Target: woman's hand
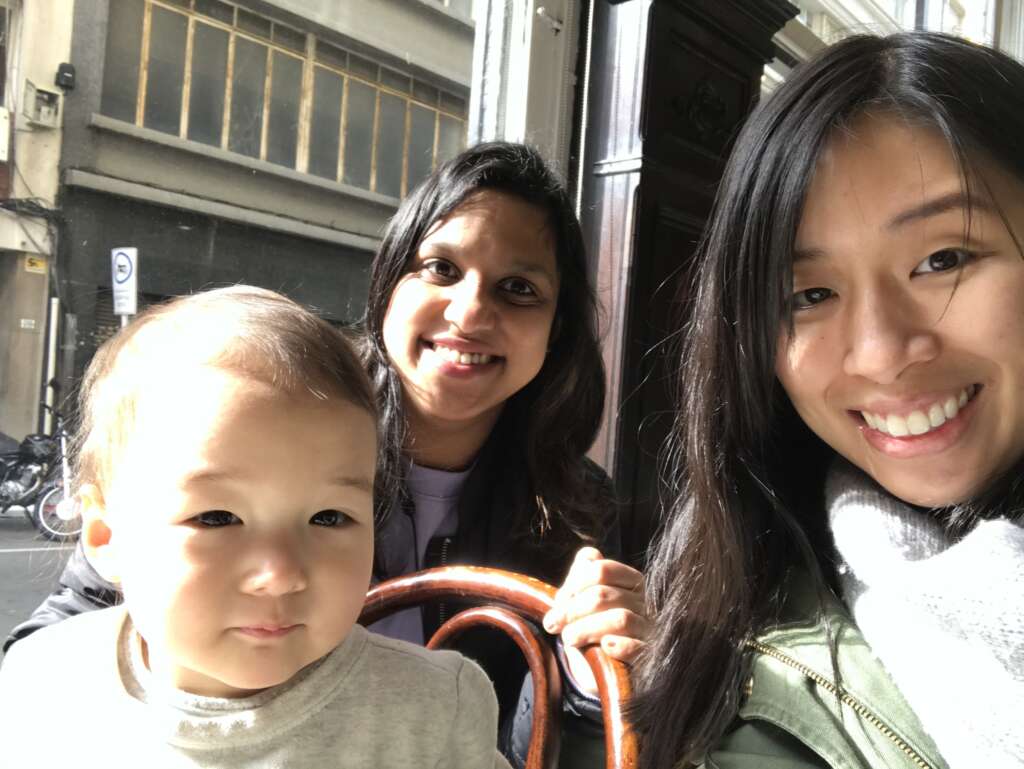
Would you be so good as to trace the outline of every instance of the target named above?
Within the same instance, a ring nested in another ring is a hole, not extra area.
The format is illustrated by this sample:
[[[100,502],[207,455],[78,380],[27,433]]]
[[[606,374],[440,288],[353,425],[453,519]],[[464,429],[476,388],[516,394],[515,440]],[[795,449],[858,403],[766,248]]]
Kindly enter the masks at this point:
[[[627,663],[632,662],[643,647],[650,631],[650,623],[646,616],[642,573],[622,563],[605,559],[596,548],[584,547],[578,551],[565,581],[556,594],[554,607],[544,616],[543,625],[548,632],[561,634],[572,675],[578,687],[591,694],[597,693],[596,681],[580,650],[588,645],[599,644],[606,654]]]

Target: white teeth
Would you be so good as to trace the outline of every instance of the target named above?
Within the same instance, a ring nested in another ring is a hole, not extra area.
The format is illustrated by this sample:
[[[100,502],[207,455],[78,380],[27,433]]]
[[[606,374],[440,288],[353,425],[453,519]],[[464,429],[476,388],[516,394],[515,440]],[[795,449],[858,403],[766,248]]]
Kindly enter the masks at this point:
[[[940,427],[946,422],[956,417],[961,409],[978,390],[973,386],[964,389],[956,396],[950,396],[940,403],[933,404],[927,411],[916,410],[905,416],[891,415],[883,415],[861,411],[861,415],[868,426],[883,433],[898,437],[904,437],[908,435],[922,435]]]
[[[950,397],[944,401],[942,405],[944,413],[947,419],[952,419],[958,414],[959,408],[957,399]]]
[[[921,411],[916,410],[909,414],[906,421],[909,432],[914,435],[921,435],[927,432],[932,428],[928,417]]]
[[[945,423],[946,417],[943,408],[938,404],[933,404],[929,410],[928,415],[931,427],[935,428],[940,426]]]
[[[895,437],[903,437],[909,434],[909,429],[906,420],[902,417],[895,415],[889,415],[886,419],[886,432]]]
[[[435,343],[433,352],[443,359],[452,363],[463,365],[479,365],[488,363],[492,360],[492,356],[488,354],[476,353],[464,353]]]

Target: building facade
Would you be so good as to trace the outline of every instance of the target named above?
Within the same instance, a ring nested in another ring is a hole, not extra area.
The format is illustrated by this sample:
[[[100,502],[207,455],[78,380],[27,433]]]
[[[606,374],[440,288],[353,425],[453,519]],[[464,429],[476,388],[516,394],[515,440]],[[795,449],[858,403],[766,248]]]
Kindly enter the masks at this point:
[[[0,432],[17,439],[37,429],[41,412],[40,401],[47,396],[42,383],[55,372],[56,336],[49,333],[51,298],[58,298],[61,276],[55,256],[58,228],[57,203],[59,195],[58,168],[62,136],[61,126],[63,91],[54,81],[60,63],[68,60],[72,31],[70,0],[61,3],[0,1],[0,49],[3,65],[0,74],[0,93],[5,98],[0,113]]]
[[[69,60],[77,82],[65,97],[59,195],[62,226],[58,257],[63,305],[61,375],[72,386],[98,345],[118,327],[112,308],[110,253],[116,247],[138,248],[139,304],[218,285],[246,282],[281,291],[341,324],[360,318],[365,302],[369,262],[385,224],[401,198],[438,163],[460,151],[465,142],[474,31],[469,0],[284,0],[238,3],[209,0],[57,0],[72,20]]]

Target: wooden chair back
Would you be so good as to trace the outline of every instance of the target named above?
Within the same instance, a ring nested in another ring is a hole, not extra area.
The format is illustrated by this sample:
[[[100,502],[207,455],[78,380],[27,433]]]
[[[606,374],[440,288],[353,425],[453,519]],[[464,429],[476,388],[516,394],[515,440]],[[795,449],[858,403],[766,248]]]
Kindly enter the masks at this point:
[[[471,627],[487,626],[499,629],[508,634],[524,654],[532,676],[535,695],[533,719],[527,757],[527,769],[556,769],[560,743],[561,677],[552,646],[552,637],[540,629],[543,616],[552,607],[556,588],[537,580],[517,573],[485,567],[452,566],[431,569],[407,575],[377,584],[369,591],[359,622],[368,625],[396,611],[428,601],[460,599],[477,605],[457,614],[443,624],[426,645],[430,648],[451,646],[464,631]],[[637,762],[637,743],[623,716],[623,706],[631,693],[627,668],[595,646],[583,651],[598,684],[605,731],[606,769],[635,769]]]

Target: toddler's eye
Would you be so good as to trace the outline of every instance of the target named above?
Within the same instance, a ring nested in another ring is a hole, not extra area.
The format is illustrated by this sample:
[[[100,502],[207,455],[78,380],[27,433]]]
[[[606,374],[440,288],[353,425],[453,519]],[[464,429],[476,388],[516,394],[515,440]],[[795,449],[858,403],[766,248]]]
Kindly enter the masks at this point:
[[[349,516],[342,512],[335,510],[324,510],[317,513],[311,517],[310,523],[317,526],[334,527],[342,526],[352,519]]]
[[[971,253],[962,249],[943,249],[932,254],[925,259],[912,271],[912,275],[942,272],[958,269],[964,266],[972,257]]]
[[[819,287],[814,287],[794,293],[792,300],[792,305],[795,310],[802,310],[811,308],[833,297],[835,293],[830,289]]]
[[[239,518],[230,512],[222,510],[217,510],[213,511],[208,511],[195,516],[191,520],[197,523],[201,526],[211,528],[227,526],[242,522]]]

